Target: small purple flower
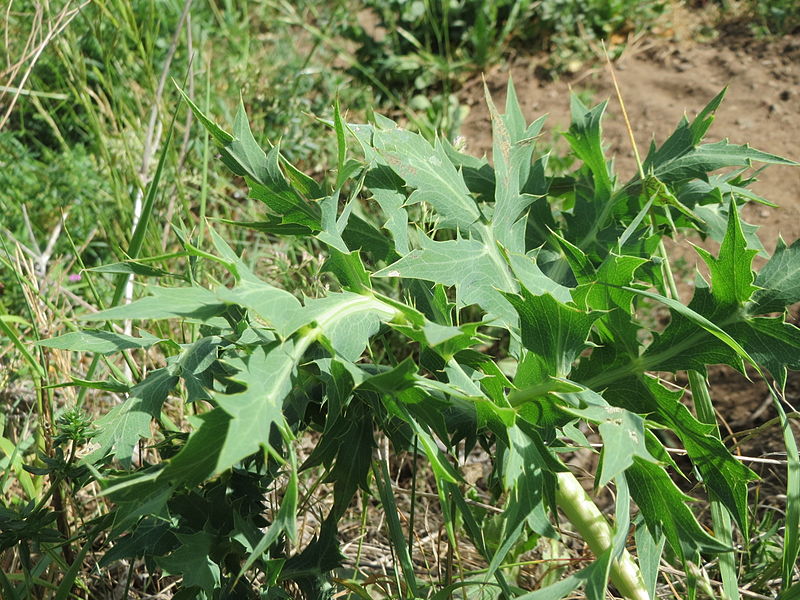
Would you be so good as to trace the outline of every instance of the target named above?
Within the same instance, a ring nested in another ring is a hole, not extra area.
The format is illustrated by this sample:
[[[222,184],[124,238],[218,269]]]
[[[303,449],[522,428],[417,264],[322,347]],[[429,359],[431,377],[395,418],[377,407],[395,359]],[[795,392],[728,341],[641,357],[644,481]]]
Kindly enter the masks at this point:
[[[82,275],[79,273],[73,273],[68,276],[69,281],[72,282],[77,282],[82,280]]]

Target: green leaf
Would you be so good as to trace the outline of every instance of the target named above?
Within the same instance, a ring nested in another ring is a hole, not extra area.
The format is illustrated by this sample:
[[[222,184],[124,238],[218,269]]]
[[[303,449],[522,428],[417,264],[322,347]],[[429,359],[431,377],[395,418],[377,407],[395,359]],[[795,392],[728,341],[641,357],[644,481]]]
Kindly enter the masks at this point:
[[[756,363],[766,368],[775,379],[780,389],[784,388],[787,378],[787,369],[800,370],[800,329],[789,323],[784,322],[782,317],[774,318],[751,318],[734,324],[726,328],[729,333],[741,342],[743,346]]]
[[[634,293],[660,302],[668,306],[673,313],[685,318],[687,322],[693,324],[709,333],[721,341],[736,354],[739,358],[752,364],[756,364],[743,347],[728,333],[700,313],[694,310],[691,305],[688,307],[677,301],[652,292],[628,287],[622,288]],[[658,338],[659,347],[656,347],[656,343],[650,346],[644,356],[650,359],[647,364],[649,369],[658,370],[657,365],[661,365],[660,360],[673,360],[682,361],[687,358],[686,351],[692,345],[702,341],[696,337],[690,339],[685,337],[679,345],[670,349],[662,340],[666,335],[668,328],[663,335]],[[673,367],[664,370],[683,369],[703,370],[702,365],[698,368],[692,367]],[[700,288],[696,288],[696,298]],[[709,301],[705,301],[703,305],[708,305]],[[704,297],[710,297],[709,293]]]
[[[438,141],[433,147],[419,134],[393,127],[374,129],[372,142],[377,153],[385,160],[387,165],[404,180],[407,185],[416,189],[407,200],[409,204],[423,202],[430,204],[440,216],[439,226],[445,228],[457,228],[467,232],[480,217],[480,213],[461,175],[450,161],[443,147]]]
[[[321,230],[321,212],[319,206],[302,198],[298,192],[289,184],[280,169],[280,155],[279,150],[276,146],[266,156],[256,175],[245,174],[245,180],[248,185],[251,197],[262,202],[275,214],[283,217],[283,222],[302,225],[313,230]]]
[[[636,525],[634,533],[639,565],[642,573],[642,577],[650,598],[656,598],[656,586],[659,573],[659,568],[665,542],[665,538],[662,534],[657,536],[653,535],[649,528],[640,523]]]
[[[130,274],[148,277],[174,277],[184,279],[184,276],[172,273],[134,261],[127,261],[108,264],[86,269],[87,271],[103,273],[120,274]]]
[[[140,331],[140,337],[134,337],[103,330],[82,330],[84,331],[73,332],[45,340],[40,340],[37,345],[53,348],[82,352],[92,352],[102,354],[109,354],[127,349],[146,348],[166,340],[154,336],[144,331]]]
[[[219,347],[223,344],[223,338],[216,336],[201,337],[190,345],[186,345],[183,351],[173,363],[172,373],[182,378],[187,390],[187,401],[192,402],[200,400],[210,400],[211,398],[207,390],[211,388],[213,384],[212,378],[207,372],[217,359]]]
[[[331,293],[325,297],[306,301],[303,317],[307,323],[314,323],[319,329],[332,350],[350,362],[354,362],[359,359],[367,346],[369,339],[378,332],[380,325],[394,318],[397,313],[395,309],[370,295],[364,295],[347,292]]]
[[[701,219],[705,224],[705,233],[721,245],[726,235],[729,219],[728,206],[722,204],[716,204],[696,206],[692,209],[693,213]],[[742,231],[746,241],[748,248],[758,251],[758,255],[766,258],[768,255],[762,244],[760,239],[757,234],[758,226],[750,224],[740,220]]]
[[[269,234],[289,236],[289,235],[300,236],[306,236],[312,233],[313,229],[305,225],[297,223],[285,223],[281,218],[269,215],[266,215],[266,220],[262,221],[243,221],[220,218],[219,221],[228,225],[250,229]]]
[[[410,549],[406,543],[398,515],[399,514],[392,490],[392,483],[386,460],[380,460],[380,468],[373,463],[373,470],[380,499],[386,515],[387,524],[395,553],[397,553],[401,569],[406,585],[415,597],[419,597],[417,590],[417,582],[414,572],[413,564],[411,560]]]
[[[709,102],[690,125],[687,118],[683,117],[675,130],[660,148],[656,149],[654,142],[643,164],[643,169],[646,173],[652,171],[658,166],[682,156],[694,149],[702,140],[714,120],[714,114],[724,98],[728,88],[724,88],[718,95]]]
[[[335,445],[337,449],[333,466],[324,481],[334,483],[334,501],[330,517],[338,521],[346,512],[358,488],[368,490],[367,479],[375,446],[373,435],[374,424],[371,415],[371,407],[366,404],[353,402],[338,421],[339,427],[326,428],[326,442]]]
[[[234,438],[230,434],[232,417],[220,408],[216,408],[197,416],[189,417],[189,421],[194,429],[186,442],[175,456],[166,461],[166,465],[157,475],[156,483],[166,489],[183,485],[190,486],[196,485],[222,472],[249,454],[251,449],[248,445],[249,441]],[[242,452],[249,452],[232,459],[243,447]]]
[[[265,282],[251,274],[244,274],[237,286],[231,289],[222,288],[217,291],[216,296],[222,301],[237,304],[253,312],[258,316],[283,339],[287,338],[301,327],[309,322],[303,313],[303,308],[299,300],[290,293]]]
[[[150,289],[151,295],[126,305],[118,306],[95,313],[81,315],[76,318],[87,321],[136,319],[138,320],[149,319],[153,320],[180,317],[205,320],[218,315],[225,311],[225,304],[219,300],[213,292],[199,287],[174,288],[154,287]]]
[[[589,110],[581,101],[576,94],[572,94],[570,98],[571,116],[572,120],[569,130],[564,135],[575,153],[589,168],[599,189],[604,193],[608,194],[613,188],[612,178],[607,165],[602,146],[601,131],[601,121],[607,105],[606,101]]]
[[[549,278],[540,268],[537,262],[538,251],[533,255],[524,255],[513,253],[508,253],[509,262],[515,276],[521,285],[534,295],[549,294],[562,303],[568,303],[572,301],[572,295],[570,289]]]
[[[446,139],[442,138],[440,142],[451,162],[460,171],[469,190],[481,201],[490,202],[494,200],[495,186],[495,173],[485,157],[479,158],[460,152]]]
[[[363,289],[371,289],[371,284],[369,276],[357,251],[346,253],[340,252],[335,248],[331,248],[329,256],[323,266],[323,270],[333,273],[339,281],[343,288],[350,291],[357,292]]]
[[[555,377],[566,377],[572,369],[572,364],[583,350],[589,346],[587,339],[593,323],[600,317],[600,313],[585,312],[561,303],[547,293],[536,297],[523,287],[519,295],[505,294],[507,298],[515,308],[520,318],[521,343],[538,358],[542,365],[544,374]]]
[[[718,142],[700,145],[685,153],[678,156],[653,163],[653,175],[666,184],[684,181],[696,178],[705,179],[708,173],[724,167],[750,167],[753,161],[771,164],[793,166],[799,163],[751,148],[748,144],[742,145],[731,144],[726,140]]]
[[[425,280],[449,286],[455,286],[457,301],[460,306],[479,305],[492,317],[497,318],[503,323],[510,323],[516,321],[515,312],[500,292],[515,292],[505,266],[497,263],[488,246],[475,239],[461,239],[445,241],[433,241],[422,235],[422,247],[412,251],[396,262],[374,273],[373,277],[400,277]]]
[[[283,490],[283,497],[279,508],[267,530],[260,539],[240,568],[238,578],[241,578],[254,562],[260,558],[279,538],[284,533],[290,541],[295,541],[297,536],[296,528],[298,493],[298,482],[297,472],[293,469],[289,474],[288,481]]]
[[[695,249],[708,265],[711,275],[712,295],[718,306],[718,310],[733,310],[747,302],[757,288],[753,285],[754,277],[752,270],[752,262],[758,250],[749,250],[739,221],[738,212],[735,202],[731,201],[730,205],[727,232],[720,248],[719,254],[716,259],[707,251],[699,247]]]
[[[360,250],[370,257],[373,262],[390,260],[394,258],[393,246],[386,234],[357,214],[349,214],[347,225],[340,235],[348,248],[352,251]]]
[[[713,435],[714,427],[699,421],[682,402],[683,391],[669,391],[654,377],[643,375],[638,377],[631,377],[613,384],[604,391],[603,396],[611,403],[641,414],[647,414],[649,420],[669,429],[677,435],[691,460],[698,470],[703,481],[734,518],[743,532],[748,532],[748,483],[758,478],[756,474],[735,458],[719,439]]]
[[[796,240],[792,245],[787,247],[783,239],[779,237],[774,254],[759,272],[754,284],[761,289],[754,294],[753,303],[748,309],[749,314],[760,314],[772,312],[783,312],[788,305],[800,301],[800,239]]]
[[[544,122],[543,117],[526,128],[516,96],[513,85],[509,79],[507,99],[507,114],[501,117],[489,94],[488,86],[484,85],[485,97],[491,115],[493,134],[493,152],[495,179],[495,201],[492,227],[496,233],[496,238],[508,248],[524,252],[523,235],[518,240],[509,234],[515,231],[512,227],[528,206],[535,200],[535,196],[521,193],[521,189],[527,180],[530,171],[535,137],[539,134]]]
[[[626,313],[630,313],[633,295],[620,289],[620,287],[630,285],[634,279],[634,274],[639,267],[646,263],[648,259],[631,256],[621,256],[610,253],[603,261],[598,269],[596,275],[580,285],[571,293],[576,304],[586,309],[607,310],[614,308],[622,308]]]
[[[574,405],[560,406],[563,411],[597,425],[603,441],[602,461],[596,485],[601,487],[606,485],[632,465],[635,457],[651,462],[657,462],[647,449],[645,432],[644,419],[637,414],[619,407],[609,405],[602,397],[589,389],[578,394],[558,394],[564,398],[571,399],[571,397],[577,399],[581,406],[576,407],[574,399],[569,403]]]
[[[581,570],[545,588],[517,596],[516,600],[560,600],[572,592],[578,587],[585,584],[599,575],[601,575],[605,567],[598,556],[598,560]],[[610,554],[611,549],[607,550]]]
[[[403,192],[404,181],[386,165],[377,165],[369,170],[365,178],[365,186],[373,193],[373,198],[379,205],[386,219],[383,226],[392,236],[396,252],[401,255],[409,253],[408,215],[404,207],[406,196]]]
[[[626,473],[632,495],[652,533],[662,531],[673,550],[684,560],[693,556],[697,553],[718,553],[732,550],[717,541],[703,530],[687,504],[693,500],[679,490],[662,466],[635,458],[633,463]]]
[[[292,379],[303,350],[302,346],[298,347],[291,340],[281,344],[275,343],[269,347],[259,347],[249,356],[227,362],[240,371],[232,378],[246,387],[243,391],[233,394],[214,393],[215,401],[231,418],[224,441],[216,444],[222,447],[215,469],[215,473],[221,472],[247,456],[258,451],[261,446],[269,447],[272,428],[285,432],[286,426],[282,410],[283,401],[291,389]],[[269,374],[269,386],[264,386],[264,377]]]
[[[183,588],[199,587],[209,594],[220,586],[220,568],[210,557],[216,536],[210,532],[198,531],[191,534],[174,533],[180,543],[180,547],[167,556],[156,557],[156,562],[167,574],[174,575],[181,574],[183,578],[182,583]]]
[[[92,441],[100,446],[83,460],[90,463],[101,459],[107,455],[115,456],[125,467],[130,466],[134,447],[139,443],[140,439],[149,439],[151,435],[151,421],[159,417],[161,408],[169,393],[178,382],[178,378],[165,369],[159,369],[152,372],[140,383],[130,390],[130,396],[121,404],[116,406],[96,422],[98,433]]]
[[[709,315],[711,319],[727,319],[731,316],[730,311],[723,315],[715,315],[715,302],[705,282],[699,277],[696,281],[694,296],[688,307],[676,302],[674,306],[670,304],[671,314],[671,322],[662,334],[656,334],[653,342],[647,349],[642,357],[648,370],[675,372],[681,370],[693,370],[704,372],[707,365],[718,364],[726,364],[743,371],[742,355],[737,352],[736,348],[747,354],[737,341],[717,325],[702,315]]]
[[[703,279],[698,278],[694,296],[688,308],[676,303],[672,322],[648,349],[644,356],[649,368],[655,370],[668,370],[689,369],[704,372],[705,365],[723,363],[742,369],[741,359],[767,369],[777,381],[780,388],[785,385],[787,369],[800,369],[797,352],[800,341],[799,330],[781,318],[753,318],[748,315],[760,306],[757,294],[769,292],[753,285],[752,261],[756,251],[748,250],[735,207],[732,201],[728,229],[717,259],[702,249],[697,250],[708,264],[712,275],[712,287],[710,295]],[[778,303],[766,299],[762,306],[777,307]],[[775,281],[780,285],[787,280],[781,272]],[[761,281],[769,281],[772,271]],[[708,322],[713,322],[714,328],[708,328]]]
[[[245,178],[253,198],[262,201],[276,214],[284,217],[284,222],[299,224],[312,228],[319,229],[320,223],[319,208],[313,204],[304,200],[286,179],[280,169],[281,158],[278,148],[272,148],[269,154],[265,154],[254,138],[245,111],[243,101],[241,101],[233,126],[233,135],[224,131],[207,117],[191,100],[183,91],[179,90],[200,122],[205,126],[220,149],[221,158],[228,168],[236,174]]]

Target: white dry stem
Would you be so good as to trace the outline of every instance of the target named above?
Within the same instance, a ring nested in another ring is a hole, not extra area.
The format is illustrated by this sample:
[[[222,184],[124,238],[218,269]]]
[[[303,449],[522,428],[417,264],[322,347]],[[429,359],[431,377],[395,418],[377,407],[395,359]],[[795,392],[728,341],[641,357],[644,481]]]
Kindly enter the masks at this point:
[[[558,472],[557,478],[556,503],[580,535],[588,544],[594,554],[599,555],[608,550],[613,544],[613,530],[595,504],[589,497],[575,476],[570,472]],[[622,555],[612,562],[609,578],[622,596],[629,600],[651,600],[638,567],[629,553],[624,549]]]
[[[87,0],[75,7],[71,7],[69,0],[56,16],[40,43],[33,48],[30,47],[39,31],[43,17],[43,7],[37,4],[31,33],[23,50],[23,56],[13,65],[3,72],[3,76],[9,74],[7,83],[3,87],[0,97],[7,91],[13,91],[12,97],[3,115],[0,119],[0,129],[1,131],[9,118],[19,98],[25,90],[25,85],[41,55],[55,37],[62,33],[70,23],[91,0]],[[20,69],[28,61],[27,67],[18,83],[13,83]],[[6,25],[8,25],[12,2],[9,2],[6,14]],[[7,26],[5,34],[6,40],[6,48],[8,48],[8,34],[10,27]]]

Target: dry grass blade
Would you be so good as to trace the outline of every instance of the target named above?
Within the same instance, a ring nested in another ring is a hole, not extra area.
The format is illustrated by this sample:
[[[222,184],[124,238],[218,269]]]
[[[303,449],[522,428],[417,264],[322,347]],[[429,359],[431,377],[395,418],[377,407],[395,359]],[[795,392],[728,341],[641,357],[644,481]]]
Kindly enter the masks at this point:
[[[35,14],[33,26],[21,56],[3,75],[9,74],[8,82],[0,92],[0,101],[2,101],[7,90],[15,89],[5,112],[0,120],[0,131],[2,131],[12,112],[35,66],[42,54],[48,46],[58,35],[62,33],[83,8],[90,4],[91,0],[87,0],[75,7],[70,8],[71,0],[68,0],[64,7],[52,18],[47,27],[40,42],[34,46],[34,40],[41,34],[43,25],[41,21],[45,10],[39,2],[35,3]],[[19,71],[27,62],[27,66],[20,80],[15,84],[16,77]],[[7,24],[13,0],[9,0],[6,18]],[[11,28],[6,27],[6,33]],[[5,47],[9,47],[7,42]]]

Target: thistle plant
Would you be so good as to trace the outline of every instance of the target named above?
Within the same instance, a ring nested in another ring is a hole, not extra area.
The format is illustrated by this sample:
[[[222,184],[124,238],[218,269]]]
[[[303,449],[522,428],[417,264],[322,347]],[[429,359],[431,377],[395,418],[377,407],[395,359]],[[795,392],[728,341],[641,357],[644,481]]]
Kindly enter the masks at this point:
[[[570,176],[548,177],[547,156],[535,148],[545,120],[525,121],[511,82],[503,115],[487,95],[494,137],[491,161],[466,155],[441,138],[432,143],[379,115],[372,124],[345,124],[337,105],[330,124],[338,142],[338,159],[328,184],[318,182],[287,163],[277,146],[261,150],[241,109],[229,134],[185,98],[217,144],[223,164],[246,181],[250,196],[264,204],[264,220],[240,225],[324,249],[331,289],[313,298],[270,284],[211,227],[212,250],[179,229],[190,270],[206,264],[225,274],[211,286],[150,285],[144,298],[83,317],[85,321],[182,319],[197,326],[189,344],[150,335],[135,337],[91,329],[48,340],[45,345],[105,353],[161,345],[169,359],[129,389],[127,399],[96,422],[95,451],[83,460],[103,472],[104,493],[114,502],[114,532],[126,532],[101,562],[136,556],[182,578],[183,598],[284,597],[289,583],[306,597],[332,597],[330,574],[342,564],[336,531],[359,490],[381,503],[396,560],[395,598],[561,598],[582,585],[587,598],[604,599],[609,582],[625,599],[654,598],[661,558],[684,570],[689,598],[707,583],[700,557],[718,567],[726,597],[738,598],[738,540],[748,543],[751,513],[747,490],[756,477],[721,441],[706,380],[708,366],[723,364],[766,380],[784,433],[788,460],[786,520],[779,571],[783,591],[796,586],[800,505],[800,465],[783,398],[788,369],[800,369],[800,330],[785,320],[785,307],[800,300],[800,244],[779,244],[760,272],[754,272],[753,258],[765,248],[739,215],[743,203],[769,203],[747,189],[751,163],[794,165],[793,161],[730,142],[702,143],[724,91],[690,121],[684,118],[663,145],[652,144],[635,177],[620,182],[602,145],[601,124],[606,102],[590,108],[573,96],[567,141],[580,165]],[[416,450],[424,456],[437,490],[444,528],[453,549],[466,537],[485,561],[485,570],[440,581],[426,579],[415,566],[415,549],[397,516],[389,456],[376,448],[386,435],[395,454]],[[595,554],[595,561],[541,590],[523,590],[507,567],[524,547],[571,527]],[[690,228],[719,242],[717,253],[697,248],[711,279],[697,275],[692,300],[685,305],[677,294],[663,239]],[[313,542],[296,548],[301,476],[319,467],[334,490],[332,503]],[[612,513],[605,517],[561,456],[588,447],[587,430],[602,440],[593,487],[614,490]],[[486,493],[503,512],[493,519],[474,501],[460,469],[461,458],[479,445],[488,452],[492,472]],[[705,490],[712,509],[712,529],[698,523],[698,505],[676,485],[676,476],[693,478]],[[177,432],[163,411],[168,396],[178,394],[195,408],[188,434]],[[152,422],[159,426],[158,460],[133,469],[133,448],[152,437]],[[664,432],[681,443],[694,472],[683,475],[665,447]],[[642,317],[644,303],[663,305],[671,316],[665,329]],[[692,396],[664,381],[664,373],[688,373]],[[310,430],[318,431],[311,454],[298,459],[298,442]],[[123,476],[101,470],[112,460],[131,471]],[[559,510],[571,525],[559,526]]]

